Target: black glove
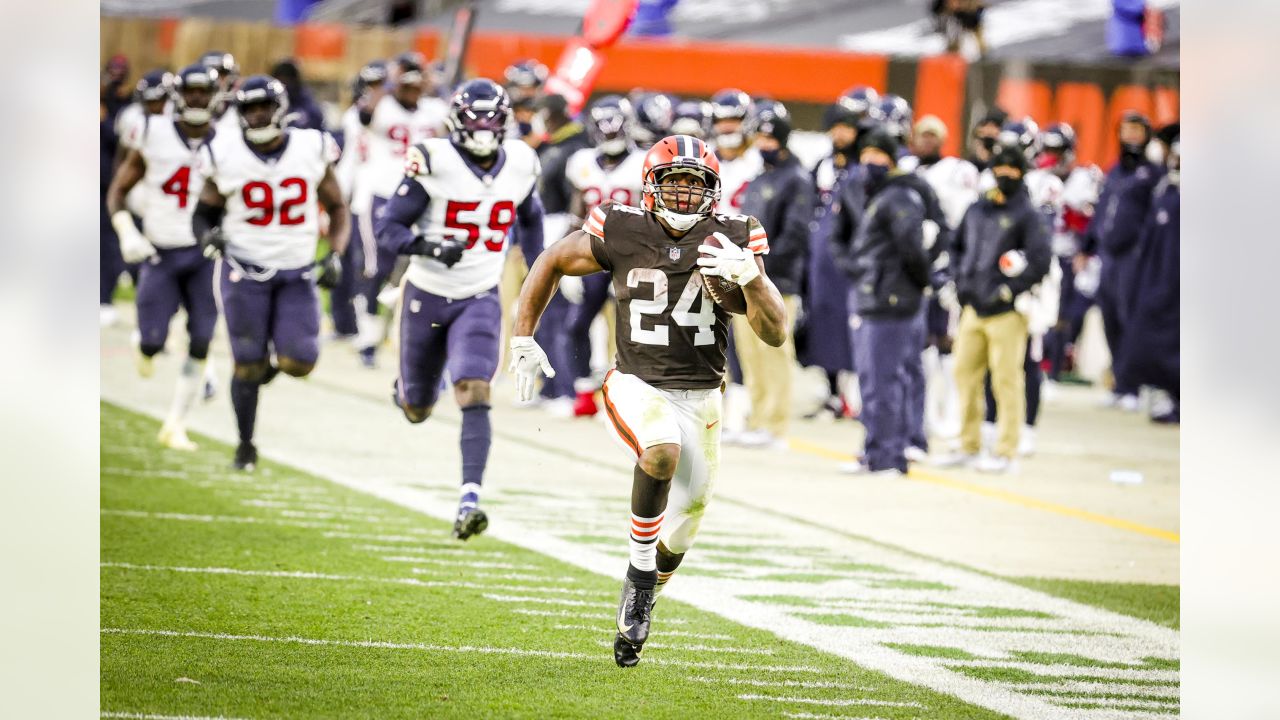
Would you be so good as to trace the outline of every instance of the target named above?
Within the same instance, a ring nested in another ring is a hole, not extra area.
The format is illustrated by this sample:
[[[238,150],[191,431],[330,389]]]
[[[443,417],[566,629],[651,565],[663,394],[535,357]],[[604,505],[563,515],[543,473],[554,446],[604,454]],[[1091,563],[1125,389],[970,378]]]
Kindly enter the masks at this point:
[[[199,245],[202,250],[204,257],[211,259],[221,257],[225,252],[226,244],[226,238],[220,226],[216,226],[211,228],[199,238]]]
[[[317,286],[331,290],[340,283],[343,271],[340,254],[330,251],[318,264]]]
[[[452,238],[445,238],[438,240],[429,239],[424,237],[419,237],[405,249],[405,254],[420,255],[435,259],[450,268],[460,260],[465,250],[465,245],[462,241]]]

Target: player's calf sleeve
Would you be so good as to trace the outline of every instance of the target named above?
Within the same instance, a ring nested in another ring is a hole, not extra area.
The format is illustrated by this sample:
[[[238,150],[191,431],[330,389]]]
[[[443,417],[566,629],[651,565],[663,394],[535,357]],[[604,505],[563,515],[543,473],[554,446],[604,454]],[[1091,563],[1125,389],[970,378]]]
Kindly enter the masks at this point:
[[[204,361],[207,357],[211,342],[210,338],[196,338],[192,337],[189,342],[189,349],[188,353],[189,357],[199,361]]]
[[[667,551],[659,544],[656,556],[656,579],[655,592],[660,592],[673,575],[683,559],[685,553],[674,554]]]
[[[476,404],[463,407],[460,440],[462,463],[462,493],[460,505],[477,505],[491,444],[492,432],[490,420],[490,406],[486,404]]]
[[[238,428],[240,441],[247,443],[252,441],[255,425],[260,383],[233,377],[230,384],[230,392]]]
[[[171,421],[182,421],[188,413],[203,385],[205,364],[204,360],[188,357],[184,362],[176,382],[175,393],[169,416]]]
[[[660,480],[651,476],[637,465],[634,471],[629,542],[631,568],[645,574],[646,585],[651,586],[656,580],[656,567],[655,563],[656,545],[670,489],[670,480]],[[633,583],[642,584],[639,580],[633,578]]]
[[[164,348],[163,344],[157,345],[143,343],[139,343],[139,350],[145,357],[153,357],[162,351]]]

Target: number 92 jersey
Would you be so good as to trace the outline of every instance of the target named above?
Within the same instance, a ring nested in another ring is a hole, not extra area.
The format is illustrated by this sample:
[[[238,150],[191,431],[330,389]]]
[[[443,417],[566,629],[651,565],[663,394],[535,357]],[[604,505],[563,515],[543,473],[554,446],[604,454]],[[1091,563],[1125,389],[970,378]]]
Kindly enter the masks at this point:
[[[640,209],[607,202],[593,210],[582,230],[592,237],[592,251],[598,263],[611,274],[618,306],[616,329],[618,371],[638,377],[658,389],[706,389],[720,386],[725,366],[729,314],[710,299],[697,266],[698,248],[712,233],[721,232],[737,245],[748,247],[755,255],[768,254],[767,235],[756,219],[745,215],[713,215],[698,222],[683,238],[671,238],[653,214]]]
[[[336,143],[328,134],[318,130],[291,128],[285,130],[284,146],[271,158],[264,158],[249,147],[241,132],[218,133],[200,149],[199,170],[215,184],[218,192],[226,198],[226,212],[221,226],[227,238],[227,254],[238,260],[272,269],[294,269],[314,263],[319,230],[318,187],[331,164],[337,160],[339,153]]]
[[[588,213],[605,201],[611,200],[619,203],[638,207],[640,203],[644,159],[645,153],[637,151],[631,153],[617,165],[606,170],[601,163],[601,153],[595,148],[585,148],[575,152],[566,163],[566,177],[575,190],[581,194],[585,208],[583,213]]]
[[[424,189],[428,198],[426,209],[413,225],[414,234],[432,239],[451,237],[464,242],[466,248],[460,260],[450,268],[424,256],[413,256],[405,277],[417,287],[435,295],[455,299],[473,296],[497,286],[501,279],[512,226],[516,223],[518,207],[533,193],[541,169],[536,153],[526,142],[516,139],[503,142],[497,162],[489,170],[483,170],[463,157],[448,138],[433,138],[413,146],[408,153],[405,168],[406,182],[417,181]],[[409,187],[402,183],[396,194],[407,194]]]

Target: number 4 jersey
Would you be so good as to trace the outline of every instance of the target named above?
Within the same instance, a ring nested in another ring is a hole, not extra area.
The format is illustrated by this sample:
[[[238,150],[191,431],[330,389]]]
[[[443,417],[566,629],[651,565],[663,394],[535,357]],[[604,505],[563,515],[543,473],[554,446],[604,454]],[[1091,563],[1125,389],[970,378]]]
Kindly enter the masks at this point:
[[[262,156],[249,147],[241,132],[219,133],[199,151],[200,171],[216,185],[218,192],[226,198],[226,212],[222,226],[227,238],[227,254],[238,260],[273,269],[294,269],[314,263],[319,232],[319,211],[317,189],[331,164],[337,160],[339,153],[336,143],[328,134],[318,130],[291,128],[286,130],[283,147],[268,157]]]
[[[672,238],[653,214],[640,209],[607,202],[593,210],[582,230],[592,237],[592,253],[603,268],[611,272],[618,305],[618,320],[616,324],[617,366],[620,372],[636,376],[659,389],[706,389],[720,386],[725,366],[729,314],[710,299],[697,266],[698,248],[714,232],[722,233],[737,245],[748,247],[757,255],[769,253],[766,233],[754,218],[743,215],[713,215],[700,221],[682,238]]]
[[[145,188],[142,212],[145,235],[152,244],[161,248],[174,248],[195,245],[191,218],[205,178],[195,167],[197,152],[170,117],[152,116],[146,119],[135,129],[132,146],[140,153],[145,164],[145,174],[140,184]]]
[[[452,237],[465,243],[466,249],[461,259],[451,268],[424,256],[413,256],[406,274],[407,279],[417,287],[435,295],[455,299],[473,296],[497,286],[501,279],[511,227],[516,223],[518,207],[534,192],[540,169],[535,151],[521,140],[507,140],[502,145],[499,157],[491,168],[483,170],[463,157],[447,138],[434,138],[416,145],[409,151],[405,166],[405,181],[420,183],[427,197],[425,210],[414,224],[415,233],[430,239]],[[409,186],[403,183],[395,192],[401,195],[409,193]]]

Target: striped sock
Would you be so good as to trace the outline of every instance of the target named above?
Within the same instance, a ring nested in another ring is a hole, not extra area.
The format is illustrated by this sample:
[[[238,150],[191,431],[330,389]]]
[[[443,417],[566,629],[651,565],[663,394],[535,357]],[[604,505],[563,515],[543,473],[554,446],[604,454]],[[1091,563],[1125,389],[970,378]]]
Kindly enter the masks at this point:
[[[460,508],[473,507],[478,506],[481,485],[477,483],[464,483],[461,488]]]
[[[673,570],[668,572],[658,571],[657,574],[657,578],[655,586],[655,597],[662,592],[666,584],[673,575],[675,571]]]
[[[638,570],[656,572],[656,543],[664,513],[660,513],[655,517],[642,517],[632,514],[629,538],[630,558],[630,564]]]

